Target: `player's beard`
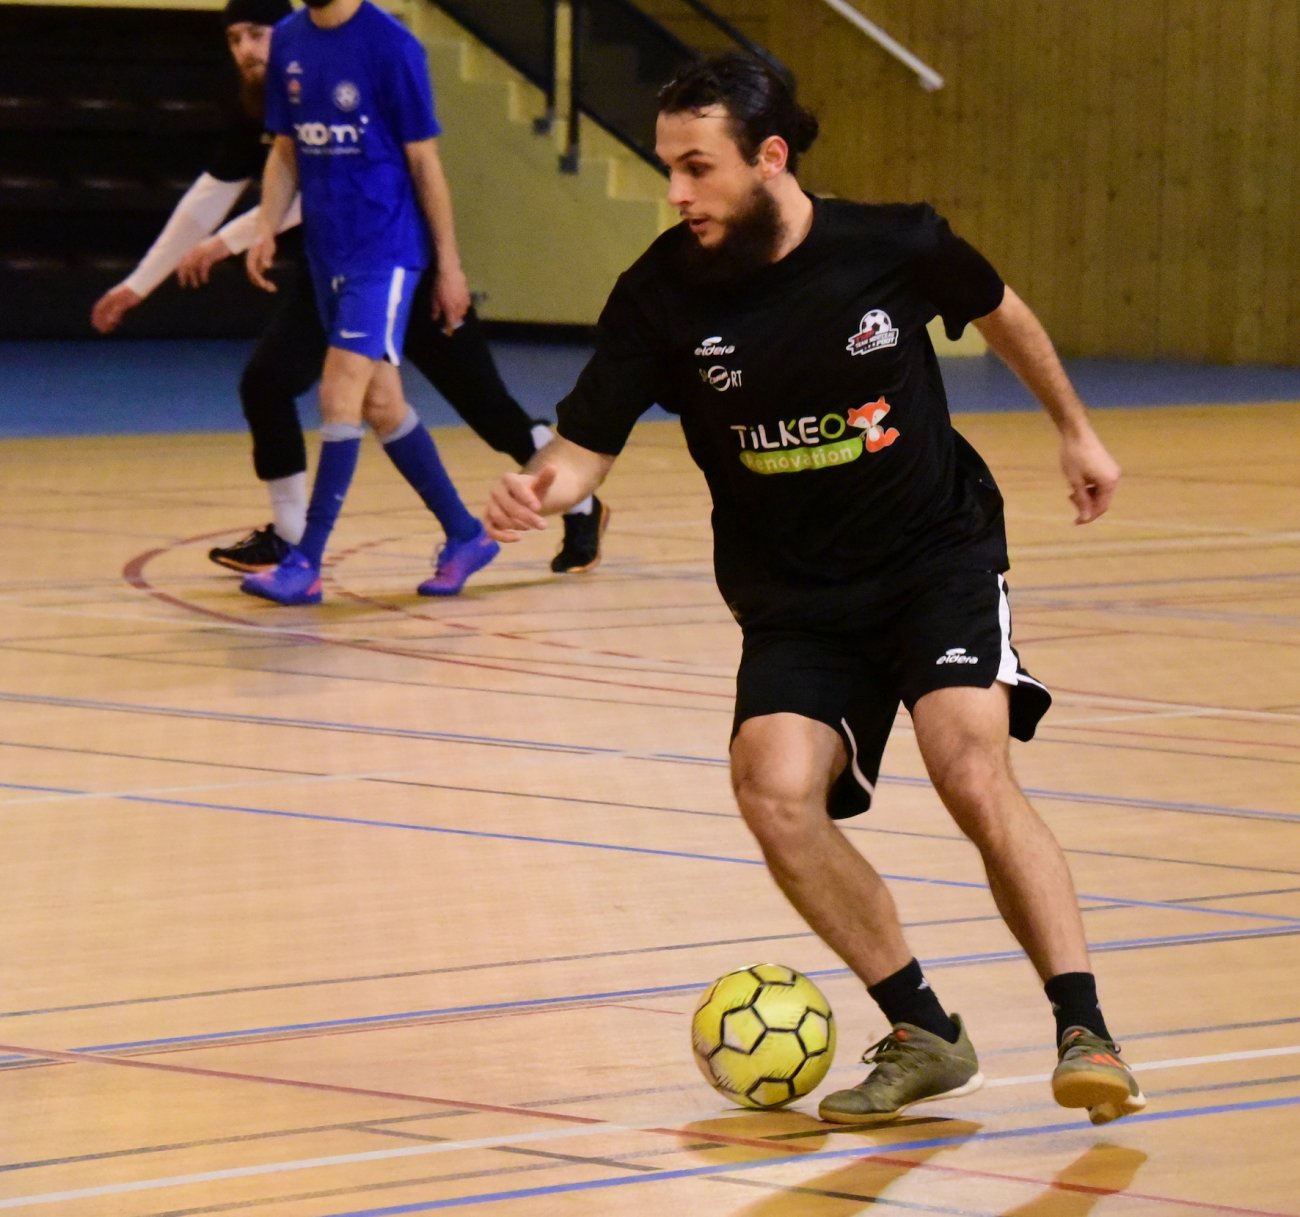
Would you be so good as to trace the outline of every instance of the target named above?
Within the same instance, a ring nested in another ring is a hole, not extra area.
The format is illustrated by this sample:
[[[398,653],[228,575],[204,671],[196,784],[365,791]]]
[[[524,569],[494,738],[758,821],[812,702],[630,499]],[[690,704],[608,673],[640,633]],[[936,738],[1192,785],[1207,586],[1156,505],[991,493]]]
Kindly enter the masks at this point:
[[[239,93],[240,103],[246,114],[259,120],[263,118],[265,107],[265,73],[263,68],[254,79],[241,72],[239,82]]]
[[[747,203],[726,222],[723,236],[716,244],[706,247],[688,230],[680,248],[681,269],[688,281],[700,285],[725,285],[741,280],[774,261],[785,231],[779,207],[773,195],[760,185],[755,185]]]

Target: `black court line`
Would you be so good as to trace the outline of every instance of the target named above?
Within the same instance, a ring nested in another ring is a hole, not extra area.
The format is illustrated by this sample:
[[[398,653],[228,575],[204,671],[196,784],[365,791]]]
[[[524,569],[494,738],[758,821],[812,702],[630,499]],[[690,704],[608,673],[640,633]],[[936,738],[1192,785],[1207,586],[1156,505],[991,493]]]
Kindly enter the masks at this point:
[[[368,775],[353,779],[365,783],[540,801],[621,810],[638,810],[736,821],[739,817],[736,810],[716,811],[603,799],[591,799],[573,795],[550,795],[528,790],[511,790]],[[337,776],[326,772],[275,767],[248,766],[240,763],[111,752],[17,741],[0,741],[0,747],[62,752],[68,754],[151,761],[158,763],[269,773],[279,776],[332,778]],[[1075,847],[1063,847],[1068,854],[1252,873],[1300,876],[1300,870],[1244,864]],[[840,822],[840,828],[847,833],[864,833],[961,843],[967,840],[961,835],[876,827],[870,823]],[[929,786],[924,780],[896,778],[886,774],[879,779],[882,785],[901,784]]]
[[[340,1122],[205,1138],[183,1142],[161,1143],[114,1150],[4,1163],[0,1163],[0,1173],[148,1155],[224,1145],[266,1141],[336,1131],[381,1131],[367,1127],[371,1125],[392,1125],[413,1122],[422,1122],[475,1114],[471,1109],[459,1110],[440,1110],[393,1117],[376,1117]]]
[[[188,720],[214,724],[231,724],[443,743],[505,749],[531,750],[585,756],[602,756],[665,763],[687,763],[726,768],[727,758],[703,755],[687,757],[668,753],[643,753],[588,744],[572,744],[467,733],[384,726],[307,718],[193,709],[158,705],[0,691],[0,702],[41,705],[48,708]],[[1031,798],[1182,814],[1300,823],[1300,814],[1256,808],[1241,808],[1110,794],[1097,796],[1086,792],[1028,787],[1024,792]],[[885,775],[889,782],[932,789],[927,779]]]

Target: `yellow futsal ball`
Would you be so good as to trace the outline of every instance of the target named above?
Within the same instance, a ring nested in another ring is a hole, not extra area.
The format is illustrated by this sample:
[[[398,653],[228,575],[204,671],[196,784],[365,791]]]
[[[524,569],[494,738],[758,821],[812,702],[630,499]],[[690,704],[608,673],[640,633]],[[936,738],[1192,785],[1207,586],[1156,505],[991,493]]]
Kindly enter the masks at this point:
[[[692,1043],[696,1062],[707,1081],[724,1096],[744,1106],[773,1110],[811,1092],[824,1079],[833,1058],[836,1036],[832,1010],[824,995],[806,976],[782,964],[759,964],[722,975],[703,993],[692,1018]]]

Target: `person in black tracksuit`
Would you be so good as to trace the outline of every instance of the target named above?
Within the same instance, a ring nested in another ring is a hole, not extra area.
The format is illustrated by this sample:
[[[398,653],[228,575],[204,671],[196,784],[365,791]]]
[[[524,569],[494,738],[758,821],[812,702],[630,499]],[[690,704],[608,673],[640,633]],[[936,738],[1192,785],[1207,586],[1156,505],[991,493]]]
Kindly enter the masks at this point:
[[[793,172],[817,133],[817,121],[795,102],[792,85],[757,58],[732,54],[692,66],[661,92],[656,151],[669,170],[669,198],[684,222],[660,236],[616,284],[599,322],[596,352],[557,411],[557,440],[491,492],[483,522],[498,541],[511,541],[599,485],[643,411],[654,401],[679,416],[689,449],[712,493],[715,579],[743,634],[730,753],[735,798],[778,886],[811,927],[859,977],[893,1028],[864,1058],[875,1068],[861,1084],[824,1097],[818,1112],[829,1123],[870,1124],[891,1120],[916,1103],[968,1094],[984,1080],[962,1018],[944,1009],[908,945],[888,886],[834,823],[867,810],[900,703],[910,712],[918,747],[942,803],[980,852],[997,906],[1037,971],[1056,1018],[1058,1058],[1051,1082],[1055,1099],[1101,1123],[1141,1110],[1146,1100],[1105,1027],[1067,859],[1011,772],[1008,738],[1030,739],[1052,699],[1012,648],[1003,499],[987,466],[954,428],[927,324],[938,315],[954,339],[971,323],[1032,390],[1061,433],[1061,462],[1081,524],[1107,510],[1119,477],[1038,320],[987,261],[926,204],[869,205],[806,195]]]
[[[186,287],[204,284],[214,264],[247,248],[252,239],[255,212],[244,213],[218,228],[249,183],[260,178],[269,143],[262,125],[263,82],[272,25],[292,11],[288,0],[230,0],[223,13],[228,45],[240,76],[240,96],[230,107],[224,132],[206,167],[180,201],[157,240],[134,271],[95,303],[91,324],[108,334],[174,270]],[[211,549],[208,556],[219,565],[246,573],[270,569],[302,535],[307,506],[306,449],[295,400],[318,382],[327,344],[303,258],[296,204],[279,247],[283,265],[278,303],[240,378],[239,396],[251,435],[255,473],[267,486],[274,521],[230,545]],[[502,381],[485,338],[481,321],[472,307],[457,330],[447,335],[423,307],[414,308],[402,352],[488,445],[523,465],[552,437],[547,423],[529,418]],[[550,567],[559,574],[593,570],[600,560],[600,540],[609,517],[608,506],[592,496],[564,516],[564,540]],[[432,296],[430,267],[417,289],[416,300],[427,301]]]

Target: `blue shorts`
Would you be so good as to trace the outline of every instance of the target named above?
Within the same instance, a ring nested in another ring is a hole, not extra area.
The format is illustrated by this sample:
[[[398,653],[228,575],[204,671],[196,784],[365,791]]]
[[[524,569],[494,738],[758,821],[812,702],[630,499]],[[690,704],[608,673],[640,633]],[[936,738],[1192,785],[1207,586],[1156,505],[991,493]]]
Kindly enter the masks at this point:
[[[372,359],[384,359],[398,367],[416,287],[423,273],[419,268],[387,267],[380,270],[348,275],[331,275],[313,270],[313,280],[318,309],[330,346],[357,353]]]

